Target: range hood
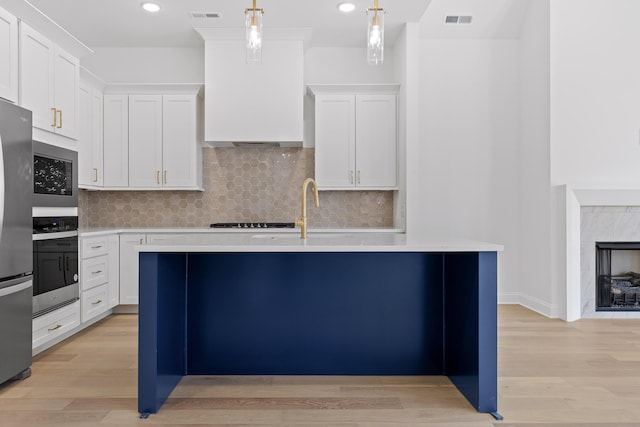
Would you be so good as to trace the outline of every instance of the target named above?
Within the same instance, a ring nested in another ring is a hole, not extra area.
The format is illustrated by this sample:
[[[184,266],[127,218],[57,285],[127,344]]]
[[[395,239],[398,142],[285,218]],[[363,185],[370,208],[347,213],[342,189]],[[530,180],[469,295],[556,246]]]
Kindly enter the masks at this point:
[[[226,29],[204,28],[197,30],[205,41],[205,140],[207,145],[218,147],[301,147],[303,139],[303,121],[304,85],[303,78],[304,50],[304,40],[311,32],[307,29],[270,29],[269,36],[265,37],[261,64],[247,64],[243,29]]]
[[[276,147],[285,148],[299,148],[303,146],[303,141],[235,141],[231,142],[215,141],[205,141],[203,145],[216,148],[278,148]]]

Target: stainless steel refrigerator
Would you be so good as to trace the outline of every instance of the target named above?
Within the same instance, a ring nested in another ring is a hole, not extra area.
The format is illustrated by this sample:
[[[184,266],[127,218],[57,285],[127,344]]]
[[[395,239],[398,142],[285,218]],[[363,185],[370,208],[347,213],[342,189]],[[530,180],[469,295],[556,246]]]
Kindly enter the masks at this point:
[[[0,99],[0,384],[12,378],[27,377],[30,373],[31,362],[33,281],[32,226],[33,161],[32,154],[32,113],[27,110]]]

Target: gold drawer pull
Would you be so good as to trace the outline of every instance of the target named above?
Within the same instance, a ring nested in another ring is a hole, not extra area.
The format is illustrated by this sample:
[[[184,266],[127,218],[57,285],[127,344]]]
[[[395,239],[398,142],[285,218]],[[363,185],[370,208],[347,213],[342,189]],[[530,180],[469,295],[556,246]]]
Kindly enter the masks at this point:
[[[101,301],[103,300],[99,300],[94,302],[93,301],[92,305],[97,305],[103,302]]]
[[[61,328],[64,325],[59,324],[57,325],[53,328],[49,328],[48,331],[51,332]]]
[[[98,180],[98,170],[97,168],[93,168],[94,174],[94,178],[93,182],[97,182]]]
[[[97,246],[92,246],[91,249],[99,249],[103,247],[102,245],[95,245]]]
[[[52,107],[51,110],[53,113],[53,124],[50,125],[53,127],[57,127],[57,109]]]
[[[102,270],[96,270],[98,271],[93,271],[92,274],[98,274],[102,273]]]

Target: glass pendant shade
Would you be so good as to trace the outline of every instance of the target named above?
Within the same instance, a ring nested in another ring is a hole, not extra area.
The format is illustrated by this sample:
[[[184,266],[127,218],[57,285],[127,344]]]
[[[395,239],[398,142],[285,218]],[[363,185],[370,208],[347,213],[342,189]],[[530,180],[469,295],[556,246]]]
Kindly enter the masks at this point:
[[[371,9],[367,11],[368,18],[367,39],[367,63],[370,65],[379,65],[383,63],[384,55],[384,19],[385,13],[383,10]]]
[[[258,63],[262,62],[262,49],[263,27],[263,10],[253,8],[255,9],[247,9],[245,12],[246,18],[245,22],[246,30],[246,59],[248,63]]]

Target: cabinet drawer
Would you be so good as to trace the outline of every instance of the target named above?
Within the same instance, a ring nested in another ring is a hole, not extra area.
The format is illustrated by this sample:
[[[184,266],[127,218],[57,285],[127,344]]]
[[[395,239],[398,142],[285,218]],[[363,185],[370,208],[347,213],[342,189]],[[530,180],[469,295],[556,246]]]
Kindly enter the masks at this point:
[[[109,261],[107,254],[102,256],[81,260],[82,266],[80,281],[81,292],[87,290],[99,285],[107,283],[109,279],[108,275]]]
[[[108,250],[108,236],[99,236],[101,237],[83,238],[82,241],[82,258],[85,259],[107,254]]]
[[[81,293],[81,320],[83,323],[108,310],[108,285],[105,284]]]
[[[74,303],[47,314],[33,319],[33,335],[32,348],[36,348],[77,327],[80,323],[80,301]]]

